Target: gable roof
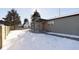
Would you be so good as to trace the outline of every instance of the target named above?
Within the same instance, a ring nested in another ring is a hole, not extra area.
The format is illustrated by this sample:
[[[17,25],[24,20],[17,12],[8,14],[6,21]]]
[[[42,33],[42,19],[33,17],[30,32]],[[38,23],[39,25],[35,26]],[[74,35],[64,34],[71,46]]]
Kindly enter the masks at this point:
[[[69,17],[78,16],[79,14],[79,13],[77,14],[70,15],[59,17],[51,19],[45,19],[41,18],[35,22],[37,22],[48,21],[50,21],[60,19]]]
[[[59,17],[51,19],[49,20],[53,20],[60,19],[69,17],[78,16],[79,15],[79,13],[77,14],[70,15]]]

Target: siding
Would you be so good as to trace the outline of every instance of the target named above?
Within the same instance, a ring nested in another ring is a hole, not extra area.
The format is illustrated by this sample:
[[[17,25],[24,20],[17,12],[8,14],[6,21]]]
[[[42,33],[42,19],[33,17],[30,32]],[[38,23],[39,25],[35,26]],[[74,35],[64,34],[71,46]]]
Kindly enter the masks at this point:
[[[62,33],[66,34],[79,35],[79,15],[71,17],[62,18],[54,20],[55,21],[54,26],[54,30],[53,28],[54,31],[52,32]]]

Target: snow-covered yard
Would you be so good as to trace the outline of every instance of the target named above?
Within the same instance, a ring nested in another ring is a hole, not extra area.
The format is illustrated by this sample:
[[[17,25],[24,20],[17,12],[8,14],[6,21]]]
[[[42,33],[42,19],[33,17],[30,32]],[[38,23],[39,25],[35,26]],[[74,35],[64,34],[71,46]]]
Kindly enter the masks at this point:
[[[11,31],[7,37],[6,42],[3,48],[1,49],[6,50],[41,50],[39,49],[44,50],[61,50],[66,49],[68,50],[73,49],[71,50],[75,49],[79,49],[79,41],[73,40],[66,38],[59,37],[45,34],[43,33],[34,33],[30,32],[27,30],[14,30],[16,31]]]

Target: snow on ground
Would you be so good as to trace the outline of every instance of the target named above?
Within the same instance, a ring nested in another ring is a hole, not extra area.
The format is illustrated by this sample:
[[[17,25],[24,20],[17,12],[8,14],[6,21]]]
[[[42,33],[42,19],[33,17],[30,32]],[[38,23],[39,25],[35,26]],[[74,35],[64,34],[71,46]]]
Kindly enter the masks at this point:
[[[6,42],[5,46],[1,49],[6,50],[60,50],[67,49],[68,50],[73,49],[71,50],[75,49],[79,49],[79,41],[77,41],[65,38],[54,36],[41,33],[33,33],[26,30],[14,30],[16,31],[11,31],[8,36],[6,40]]]
[[[8,48],[9,47],[13,44],[19,39],[16,38],[18,38],[25,33],[25,31],[17,30],[13,30],[15,31],[11,31],[8,35],[6,39],[3,47],[7,48],[6,47]]]

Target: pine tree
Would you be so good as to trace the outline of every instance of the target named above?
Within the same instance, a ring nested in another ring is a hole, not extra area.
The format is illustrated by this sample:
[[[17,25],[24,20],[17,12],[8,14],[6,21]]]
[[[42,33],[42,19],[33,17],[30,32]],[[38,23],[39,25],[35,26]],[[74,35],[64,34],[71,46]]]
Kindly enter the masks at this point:
[[[10,12],[9,10],[8,13],[5,18],[3,18],[5,22],[4,24],[8,26],[14,26],[15,29],[15,26],[19,25],[20,23],[21,25],[20,17],[18,13],[17,14],[17,10],[16,12],[13,8]]]
[[[28,19],[25,18],[23,24],[24,25],[22,26],[23,28],[26,23],[27,21],[28,23]]]

